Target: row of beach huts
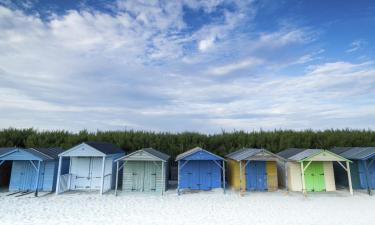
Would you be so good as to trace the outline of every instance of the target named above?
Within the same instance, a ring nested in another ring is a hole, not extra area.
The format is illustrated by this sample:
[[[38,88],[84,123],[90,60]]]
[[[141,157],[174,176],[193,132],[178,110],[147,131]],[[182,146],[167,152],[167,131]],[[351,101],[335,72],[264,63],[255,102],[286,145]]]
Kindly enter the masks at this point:
[[[310,192],[321,192],[336,191],[336,187],[346,187],[353,195],[353,189],[365,189],[371,196],[371,192],[375,187],[375,147],[336,147],[330,150],[291,148],[275,154],[265,149],[244,148],[229,154],[224,157],[212,153],[199,147],[196,147],[181,154],[176,157],[177,167],[177,194],[191,190],[208,190],[220,188],[225,192],[227,186],[242,193],[246,191],[274,191],[283,186],[287,191]],[[151,148],[146,148],[127,154],[115,145],[105,142],[90,142],[85,142],[65,151],[60,148],[0,148],[0,188],[11,193],[7,195],[21,196],[34,193],[37,197],[39,192],[54,192],[58,194],[69,191],[98,191],[102,194],[112,189],[116,195],[119,189],[125,192],[157,192],[162,194],[167,190],[170,170],[170,156]]]

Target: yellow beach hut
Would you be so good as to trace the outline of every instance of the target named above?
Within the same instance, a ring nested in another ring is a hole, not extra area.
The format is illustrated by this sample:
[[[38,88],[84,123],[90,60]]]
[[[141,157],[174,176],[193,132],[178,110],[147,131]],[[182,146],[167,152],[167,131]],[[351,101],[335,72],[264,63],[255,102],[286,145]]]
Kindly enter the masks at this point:
[[[234,190],[247,191],[274,191],[278,189],[277,166],[277,161],[286,161],[283,157],[277,155],[265,149],[244,148],[227,155],[228,164],[229,170],[228,179],[229,183]]]

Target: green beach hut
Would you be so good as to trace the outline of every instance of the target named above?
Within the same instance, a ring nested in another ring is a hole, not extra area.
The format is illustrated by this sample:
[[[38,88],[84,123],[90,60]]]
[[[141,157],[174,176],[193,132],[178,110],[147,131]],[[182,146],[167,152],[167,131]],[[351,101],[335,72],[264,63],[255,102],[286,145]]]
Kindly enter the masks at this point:
[[[163,153],[152,148],[144,148],[124,156],[116,160],[117,165],[116,178],[115,193],[117,196],[117,192],[119,180],[119,171],[123,170],[122,171],[122,190],[126,192],[158,192],[162,194],[164,193],[167,187],[168,163],[170,156]]]

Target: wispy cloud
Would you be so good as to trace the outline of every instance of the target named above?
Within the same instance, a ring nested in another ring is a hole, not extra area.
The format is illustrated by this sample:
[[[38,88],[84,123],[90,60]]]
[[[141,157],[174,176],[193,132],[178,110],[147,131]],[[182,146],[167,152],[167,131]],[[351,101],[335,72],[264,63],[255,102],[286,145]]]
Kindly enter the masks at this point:
[[[361,49],[365,43],[363,40],[356,40],[354,41],[350,44],[349,50],[348,48],[346,51],[347,53],[351,53],[357,51]]]
[[[260,59],[254,58],[250,58],[248,59],[242,60],[242,61],[224,65],[214,67],[208,70],[208,73],[215,75],[225,75],[233,72],[239,70],[252,67],[257,66],[263,63],[264,62]]]

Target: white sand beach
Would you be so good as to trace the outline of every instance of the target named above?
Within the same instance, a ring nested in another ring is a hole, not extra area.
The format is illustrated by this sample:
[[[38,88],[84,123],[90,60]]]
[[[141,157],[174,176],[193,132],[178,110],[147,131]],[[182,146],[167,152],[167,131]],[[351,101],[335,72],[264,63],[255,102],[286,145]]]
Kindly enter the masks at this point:
[[[170,190],[163,196],[152,194],[133,194],[121,193],[116,197],[111,192],[101,196],[96,193],[84,193],[74,192],[57,195],[51,194],[36,198],[29,194],[18,198],[9,196],[4,192],[0,194],[0,224],[5,225],[44,225],[61,225],[72,224],[76,225],[123,224],[146,225],[188,225],[193,224],[206,225],[210,224],[221,225],[248,224],[255,225],[259,224],[276,225],[344,225],[368,225],[375,220],[375,197],[368,196],[365,192],[356,192],[353,197],[345,190],[332,193],[314,193],[305,197],[300,193],[287,193],[283,191],[268,193],[248,193],[241,198],[237,192],[228,191],[224,196],[221,190],[197,193],[189,193],[178,196],[175,190]]]

